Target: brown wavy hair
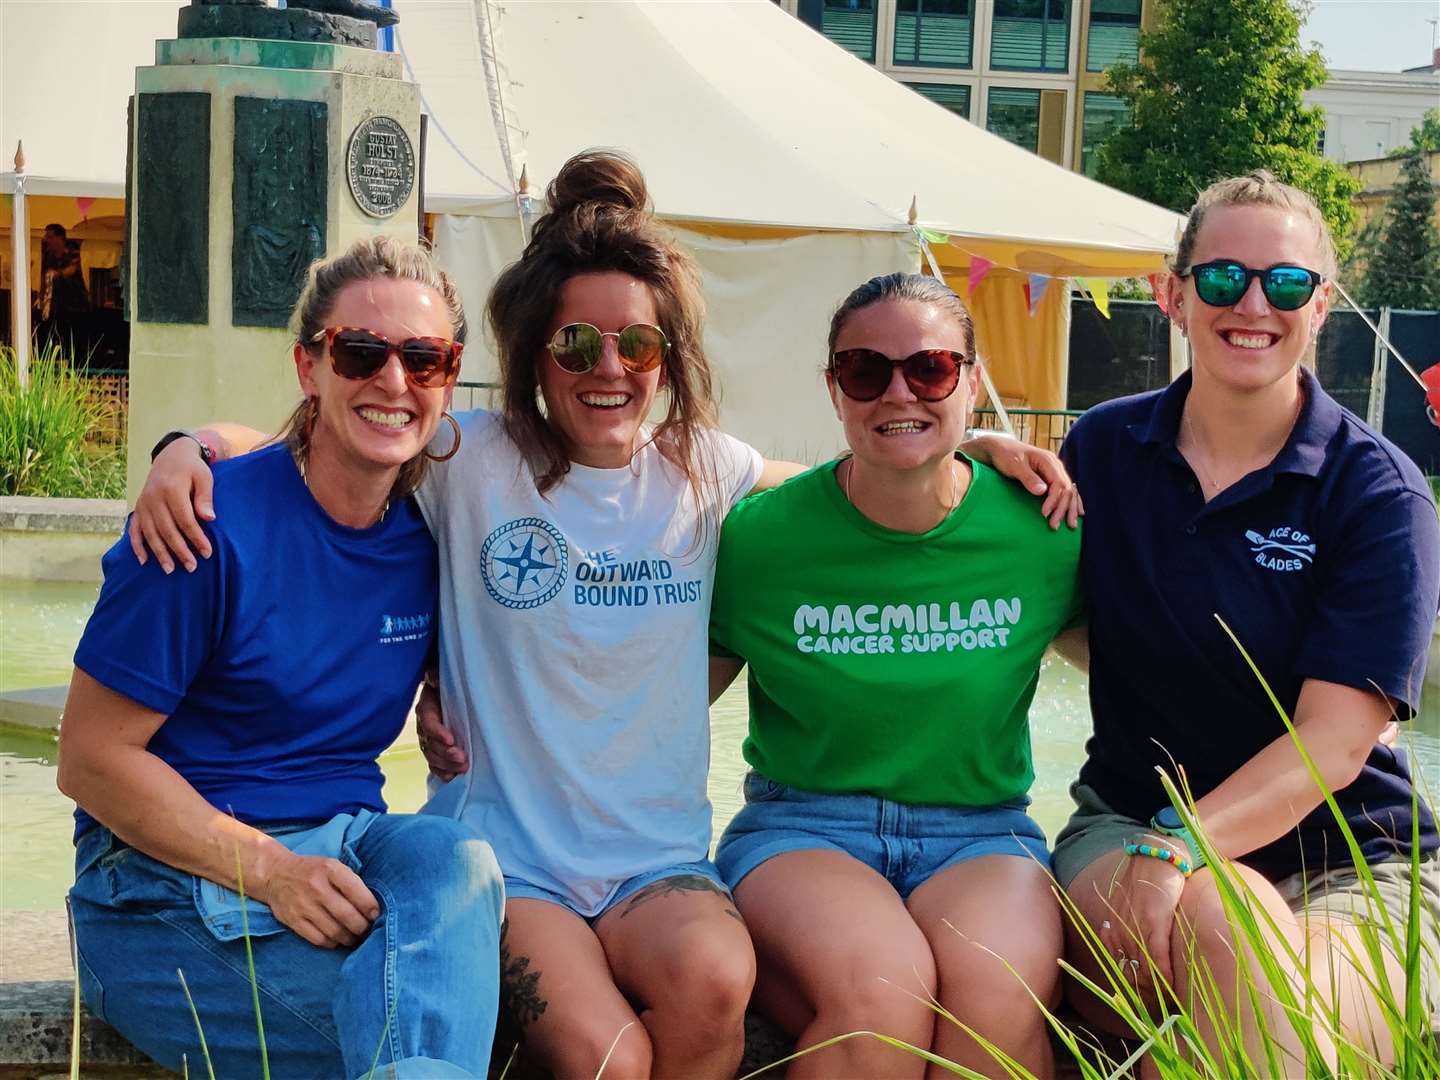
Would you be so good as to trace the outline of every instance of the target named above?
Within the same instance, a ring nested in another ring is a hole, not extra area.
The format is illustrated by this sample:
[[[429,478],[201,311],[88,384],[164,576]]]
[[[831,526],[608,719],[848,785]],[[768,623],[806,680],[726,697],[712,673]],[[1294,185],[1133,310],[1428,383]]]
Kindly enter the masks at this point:
[[[488,298],[487,313],[499,354],[503,421],[508,434],[533,469],[537,489],[543,494],[563,480],[570,468],[570,448],[563,433],[550,423],[541,410],[537,366],[544,356],[561,289],[569,279],[579,274],[618,271],[646,283],[654,297],[659,325],[670,343],[663,367],[669,407],[650,437],[663,456],[683,473],[704,514],[715,500],[706,495],[715,478],[715,463],[705,460],[698,433],[717,424],[711,373],[702,342],[705,308],[698,269],[692,257],[677,246],[656,220],[644,179],[633,159],[616,152],[587,149],[568,160],[546,190],[547,212],[537,221],[523,255],[500,275]]]
[[[359,238],[343,253],[314,262],[307,270],[306,280],[288,326],[297,343],[314,355],[323,347],[312,339],[326,327],[340,292],[353,283],[383,278],[412,281],[432,289],[445,301],[455,341],[464,343],[468,330],[458,286],[423,247],[384,235]],[[303,468],[308,459],[315,404],[308,396],[297,406],[274,439],[286,443],[297,463]],[[430,463],[422,452],[402,465],[390,495],[392,501],[410,495],[420,486]]]

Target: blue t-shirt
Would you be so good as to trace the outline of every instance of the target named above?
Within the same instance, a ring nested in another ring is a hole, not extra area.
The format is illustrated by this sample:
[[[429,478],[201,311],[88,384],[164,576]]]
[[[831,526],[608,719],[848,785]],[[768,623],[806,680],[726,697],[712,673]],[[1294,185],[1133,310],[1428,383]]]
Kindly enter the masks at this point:
[[[1195,476],[1175,446],[1181,413],[1192,380],[1188,372],[1165,390],[1100,404],[1076,422],[1061,454],[1084,494],[1086,509],[1081,565],[1089,605],[1090,693],[1094,727],[1080,779],[1119,813],[1146,821],[1168,800],[1154,770],[1184,767],[1194,796],[1202,798],[1286,729],[1216,615],[1229,624],[1291,717],[1303,682],[1312,678],[1386,693],[1406,720],[1417,709],[1440,592],[1440,527],[1426,480],[1403,453],[1335,402],[1302,370],[1305,402],[1292,434],[1274,461],[1205,503]],[[1335,797],[1368,862],[1410,852],[1413,789],[1404,752],[1376,745],[1358,777]],[[1322,804],[1290,834],[1243,858],[1271,879],[1351,862],[1330,808]],[[1433,814],[1419,802],[1421,850],[1440,847]]]
[[[212,805],[250,824],[324,821],[343,811],[384,810],[378,756],[392,743],[405,722],[434,637],[438,581],[436,546],[411,499],[400,500],[372,527],[357,530],[337,524],[314,501],[285,446],[274,446],[215,466],[215,522],[206,526],[214,553],[192,573],[163,574],[154,558],[141,567],[123,536],[103,558],[104,584],[75,656],[75,664],[103,685],[167,717],[147,747],[176,770]],[[77,836],[94,824],[89,815],[77,810]]]

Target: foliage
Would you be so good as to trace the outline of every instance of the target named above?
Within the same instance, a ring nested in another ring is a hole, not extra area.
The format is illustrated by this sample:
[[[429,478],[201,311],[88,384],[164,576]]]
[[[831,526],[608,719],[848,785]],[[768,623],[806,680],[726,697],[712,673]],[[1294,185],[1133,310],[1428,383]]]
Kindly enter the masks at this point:
[[[1358,288],[1358,299],[1363,306],[1426,310],[1440,308],[1440,233],[1435,223],[1436,188],[1428,172],[1425,154],[1412,147],[1404,153],[1400,173],[1378,228],[1372,233],[1367,232],[1363,248],[1366,267]],[[1435,111],[1440,124],[1440,109]]]
[[[1423,153],[1440,151],[1440,106],[1426,110],[1420,123],[1410,130],[1410,145],[1395,148],[1388,156],[1394,158],[1404,156],[1412,150],[1418,150]]]
[[[1303,50],[1299,38],[1305,0],[1169,0],[1159,7],[1157,29],[1140,35],[1141,63],[1112,65],[1106,73],[1110,86],[1129,106],[1131,123],[1115,130],[1099,148],[1099,180],[1180,213],[1188,210],[1201,190],[1217,179],[1263,168],[1315,197],[1344,256],[1356,216],[1349,200],[1359,183],[1344,170],[1315,152],[1324,125],[1322,109],[1305,106],[1302,93],[1324,82],[1326,71],[1320,52]]]
[[[12,349],[0,347],[0,494],[58,497],[122,497],[124,490],[123,450],[87,447],[86,437],[100,419],[101,411],[85,380],[71,371],[58,348],[52,344],[37,351],[30,361],[28,383],[23,389],[19,383],[17,357]]]

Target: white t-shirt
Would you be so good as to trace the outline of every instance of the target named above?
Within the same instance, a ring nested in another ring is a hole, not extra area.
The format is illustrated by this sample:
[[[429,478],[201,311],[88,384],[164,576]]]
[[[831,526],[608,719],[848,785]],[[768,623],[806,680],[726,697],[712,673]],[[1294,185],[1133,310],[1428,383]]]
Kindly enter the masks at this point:
[[[708,432],[698,441],[707,476],[704,516],[684,476],[650,444],[625,469],[598,469],[573,464],[564,479],[543,497],[497,415],[480,410],[457,416],[464,437],[457,457],[432,469],[417,498],[439,544],[442,576],[440,634],[441,699],[447,721],[471,757],[470,773],[433,789],[426,811],[459,817],[492,844],[504,873],[559,894],[586,916],[602,911],[621,883],[636,875],[707,857],[710,842],[708,692],[708,621],[719,527],[728,509],[754,486],[764,462],[756,450],[721,432]]]

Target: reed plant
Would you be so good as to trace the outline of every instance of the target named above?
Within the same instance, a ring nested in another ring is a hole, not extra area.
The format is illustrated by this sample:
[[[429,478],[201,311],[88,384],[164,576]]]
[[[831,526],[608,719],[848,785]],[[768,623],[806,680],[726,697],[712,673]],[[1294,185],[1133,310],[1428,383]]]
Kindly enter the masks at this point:
[[[0,346],[0,495],[117,498],[124,494],[124,468],[123,449],[87,446],[86,436],[101,421],[101,408],[85,379],[72,370],[58,344],[51,342],[37,349],[30,360],[27,383],[20,384],[17,356],[12,348]]]

